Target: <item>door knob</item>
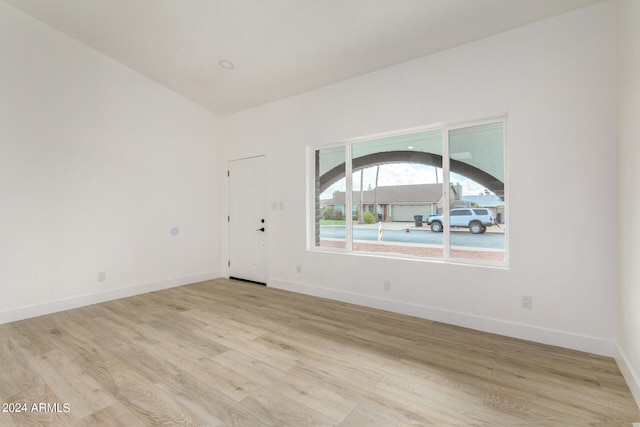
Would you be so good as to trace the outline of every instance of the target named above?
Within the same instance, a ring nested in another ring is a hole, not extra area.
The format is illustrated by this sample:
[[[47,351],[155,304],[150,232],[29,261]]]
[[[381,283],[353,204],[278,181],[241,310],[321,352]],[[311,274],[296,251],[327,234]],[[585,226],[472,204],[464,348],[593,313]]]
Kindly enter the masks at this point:
[[[264,232],[265,230],[265,228],[263,227],[260,228],[255,231],[259,231]]]

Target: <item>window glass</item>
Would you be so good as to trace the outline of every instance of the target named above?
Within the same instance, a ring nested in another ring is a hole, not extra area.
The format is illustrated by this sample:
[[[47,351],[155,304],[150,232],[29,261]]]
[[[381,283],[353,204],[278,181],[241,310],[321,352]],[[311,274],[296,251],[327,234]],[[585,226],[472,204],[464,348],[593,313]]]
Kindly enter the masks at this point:
[[[505,208],[504,195],[504,122],[487,124],[453,129],[448,132],[449,150],[449,181],[453,184],[450,199],[451,212],[450,243],[450,254],[452,258],[489,261],[504,261],[506,245],[504,215]],[[478,207],[484,209],[459,209],[463,207]],[[454,221],[454,215],[466,215]]]
[[[363,252],[397,254],[410,257],[443,258],[443,233],[432,233],[427,222],[430,215],[437,214],[443,200],[442,142],[442,129],[393,136],[352,143],[353,220],[352,247],[354,251]]]
[[[345,192],[346,188],[345,179],[345,146],[317,150],[315,152],[315,247],[345,248],[346,220],[349,213],[346,207]]]

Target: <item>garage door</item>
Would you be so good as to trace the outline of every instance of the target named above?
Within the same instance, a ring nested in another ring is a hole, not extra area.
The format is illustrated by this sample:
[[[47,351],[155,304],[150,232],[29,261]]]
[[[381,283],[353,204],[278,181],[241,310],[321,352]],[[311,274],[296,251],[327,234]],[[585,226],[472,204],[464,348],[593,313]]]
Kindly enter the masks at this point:
[[[430,206],[418,205],[392,205],[392,210],[391,214],[393,221],[414,221],[414,215],[423,215],[424,218],[428,217],[430,210]]]

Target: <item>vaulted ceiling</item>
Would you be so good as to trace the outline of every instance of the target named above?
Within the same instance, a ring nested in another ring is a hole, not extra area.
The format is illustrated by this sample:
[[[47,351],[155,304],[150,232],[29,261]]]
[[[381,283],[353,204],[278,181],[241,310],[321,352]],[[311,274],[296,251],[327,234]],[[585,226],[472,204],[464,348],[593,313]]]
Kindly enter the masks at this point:
[[[603,0],[2,0],[29,15],[205,107],[218,114],[229,114],[315,89],[336,82],[489,36],[571,10],[597,3]]]

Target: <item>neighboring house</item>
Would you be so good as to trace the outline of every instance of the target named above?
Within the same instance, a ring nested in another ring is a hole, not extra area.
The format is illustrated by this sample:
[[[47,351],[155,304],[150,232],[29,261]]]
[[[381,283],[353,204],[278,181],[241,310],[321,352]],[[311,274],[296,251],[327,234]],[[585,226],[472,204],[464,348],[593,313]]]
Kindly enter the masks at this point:
[[[363,211],[375,212],[377,203],[377,212],[383,221],[414,221],[414,215],[427,216],[432,213],[436,213],[442,202],[442,184],[419,184],[415,185],[381,186],[376,189],[363,191],[362,196]],[[332,198],[321,201],[321,208],[328,206],[345,213],[345,192],[335,192]],[[354,190],[354,196],[352,212],[355,214],[360,203],[360,192]],[[452,194],[456,195],[454,199],[460,199],[460,186],[452,186]]]
[[[362,197],[363,211],[374,213],[378,204],[377,212],[383,221],[414,221],[414,215],[422,215],[426,218],[429,214],[442,212],[443,203],[442,192],[442,184],[420,184],[414,185],[381,186],[377,189],[362,191]],[[500,214],[501,219],[504,214],[504,202],[498,197],[494,195],[462,196],[461,185],[451,185],[451,207],[466,207],[474,206],[491,208],[496,215]],[[328,206],[345,214],[345,192],[335,192],[331,199],[321,200],[321,210]],[[360,191],[354,191],[353,195],[354,199],[353,203],[352,214],[356,215],[360,200]]]
[[[421,184],[415,185],[381,186],[376,189],[363,191],[362,195],[363,211],[375,212],[375,204],[379,205],[377,211],[383,221],[413,221],[413,215],[428,215],[437,211],[438,204],[442,198],[442,184]],[[336,192],[331,199],[321,201],[321,207],[330,206],[345,213],[345,192]],[[360,203],[360,192],[354,190],[353,211],[354,215]]]

